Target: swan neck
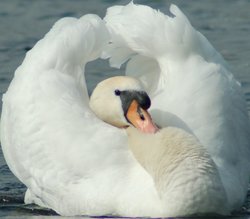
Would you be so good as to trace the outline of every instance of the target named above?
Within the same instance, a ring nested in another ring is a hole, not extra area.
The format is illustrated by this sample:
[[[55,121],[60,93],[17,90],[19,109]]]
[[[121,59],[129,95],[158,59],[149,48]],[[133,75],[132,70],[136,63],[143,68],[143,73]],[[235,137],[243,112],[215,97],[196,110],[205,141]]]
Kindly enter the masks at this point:
[[[194,137],[179,129],[169,127],[162,129],[155,134],[144,134],[132,128],[127,128],[129,147],[136,159],[152,178],[160,198],[168,205],[173,201],[168,198],[173,197],[180,201],[180,206],[185,209],[188,204],[190,209],[198,208],[197,212],[203,208],[206,209],[206,206],[211,206],[211,212],[218,208],[221,203],[226,204],[227,200],[226,194],[221,181],[217,168],[207,152]],[[203,199],[207,201],[207,203],[202,203]]]

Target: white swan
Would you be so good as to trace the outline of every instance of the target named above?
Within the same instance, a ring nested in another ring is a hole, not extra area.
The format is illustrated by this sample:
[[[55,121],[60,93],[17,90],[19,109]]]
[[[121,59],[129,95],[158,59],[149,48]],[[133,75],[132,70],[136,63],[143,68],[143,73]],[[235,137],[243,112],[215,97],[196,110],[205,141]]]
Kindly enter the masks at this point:
[[[102,20],[93,14],[78,19],[66,18],[58,21],[49,33],[28,52],[24,61],[17,70],[8,90],[3,98],[3,107],[1,119],[1,140],[3,152],[10,169],[28,188],[25,198],[27,202],[33,202],[53,209],[61,215],[96,215],[113,214],[127,216],[171,216],[178,215],[173,207],[171,212],[166,213],[152,178],[138,162],[128,148],[126,132],[105,123],[98,119],[89,108],[87,91],[83,71],[86,63],[97,58],[111,39]],[[120,6],[110,8],[106,20],[113,42],[106,51],[106,56],[112,56],[111,63],[117,66],[132,57],[127,66],[127,73],[139,77],[153,98],[152,102],[154,119],[163,127],[167,124],[180,126],[195,134],[207,149],[217,166],[229,203],[225,203],[230,211],[239,208],[245,198],[249,174],[249,126],[243,98],[240,92],[240,87],[227,70],[223,60],[200,33],[196,32],[185,17],[176,7],[172,6],[170,11],[177,16],[171,18],[144,6],[137,6],[132,3],[124,7]],[[173,200],[172,206],[179,206],[177,200]]]
[[[110,78],[98,84],[90,98],[90,104],[91,108],[100,119],[121,128],[125,126],[128,136],[128,145],[136,159],[152,177],[156,191],[159,197],[159,209],[158,216],[167,216],[190,215],[200,213],[211,213],[228,214],[228,203],[226,194],[217,169],[211,158],[205,149],[194,136],[178,128],[172,127],[168,127],[158,130],[147,111],[150,106],[150,100],[138,81],[132,78],[122,76]]]

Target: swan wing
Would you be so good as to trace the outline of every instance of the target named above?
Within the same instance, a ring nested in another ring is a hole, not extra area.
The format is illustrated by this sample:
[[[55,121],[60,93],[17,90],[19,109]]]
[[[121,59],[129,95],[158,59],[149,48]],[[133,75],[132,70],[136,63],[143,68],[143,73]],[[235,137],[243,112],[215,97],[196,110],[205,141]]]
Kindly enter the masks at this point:
[[[117,6],[109,8],[105,18],[112,40],[103,54],[103,58],[110,58],[111,66],[118,67],[127,61],[126,68],[126,74],[139,78],[144,84],[152,100],[151,112],[156,122],[162,126],[177,126],[195,134],[201,142],[207,149],[218,167],[227,194],[231,209],[240,208],[245,198],[248,186],[250,161],[250,136],[249,121],[244,98],[241,92],[241,85],[234,78],[222,56],[218,53],[203,35],[194,29],[186,17],[177,6],[171,4],[170,11],[173,16],[168,16],[147,6],[137,5],[132,3],[125,6]]]
[[[73,18],[64,18],[58,21],[46,36],[36,44],[32,50],[28,52],[21,66],[16,70],[14,78],[3,98],[3,109],[1,119],[1,138],[4,155],[11,170],[28,188],[25,199],[27,203],[34,202],[42,206],[51,208],[63,215],[81,215],[85,214],[100,215],[116,213],[127,214],[131,211],[135,214],[139,214],[140,208],[127,208],[133,198],[141,203],[144,198],[151,200],[148,196],[156,195],[152,180],[133,158],[127,147],[127,140],[125,131],[113,127],[97,119],[89,107],[89,99],[83,72],[86,63],[98,57],[104,45],[108,43],[109,35],[103,21],[95,15],[86,15],[79,19]],[[136,192],[128,194],[132,187]],[[148,205],[147,200],[142,205]]]

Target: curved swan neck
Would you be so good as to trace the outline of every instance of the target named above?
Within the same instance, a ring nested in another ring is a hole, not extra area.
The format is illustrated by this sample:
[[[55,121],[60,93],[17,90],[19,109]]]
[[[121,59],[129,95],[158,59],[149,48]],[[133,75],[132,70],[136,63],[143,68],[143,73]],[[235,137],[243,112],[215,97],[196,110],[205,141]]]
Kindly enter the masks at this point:
[[[218,211],[218,206],[226,204],[227,200],[226,194],[222,185],[220,177],[216,167],[209,155],[195,137],[183,131],[183,130],[171,127],[162,129],[155,134],[144,134],[134,128],[130,127],[127,130],[129,147],[137,160],[152,177],[159,195],[162,200],[169,206],[171,205],[172,201],[170,197],[174,197],[178,200],[180,209],[177,210],[180,212],[184,209],[196,209],[196,212],[207,212],[207,206],[210,206],[212,213],[216,208]],[[193,213],[184,211],[185,215]],[[220,213],[222,214],[228,213],[224,211]]]
[[[185,166],[186,170],[190,168],[191,169],[197,168],[197,163],[209,163],[207,171],[212,168],[215,168],[214,164],[210,157],[206,151],[197,141],[195,137],[179,129],[170,127],[162,129],[155,134],[145,134],[130,126],[127,130],[129,143],[129,147],[140,164],[150,173],[152,170],[155,175],[155,170],[160,168],[164,168],[164,171],[171,171],[177,167],[183,162],[191,158],[195,162],[193,163],[191,162],[189,166]]]

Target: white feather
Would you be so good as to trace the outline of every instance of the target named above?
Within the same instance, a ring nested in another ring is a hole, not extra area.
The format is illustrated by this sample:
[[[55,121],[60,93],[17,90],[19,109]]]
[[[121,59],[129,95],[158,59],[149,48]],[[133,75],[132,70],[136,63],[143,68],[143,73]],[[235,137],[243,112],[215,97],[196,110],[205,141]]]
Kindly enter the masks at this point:
[[[101,215],[114,213],[124,215],[149,215],[158,213],[158,200],[152,179],[135,160],[127,147],[127,139],[124,131],[113,127],[97,119],[89,108],[89,100],[83,73],[84,65],[89,61],[97,58],[104,45],[109,41],[108,34],[103,22],[97,16],[89,15],[79,19],[71,18],[65,18],[57,22],[50,32],[29,51],[23,63],[17,70],[8,90],[3,98],[3,108],[1,120],[1,139],[4,155],[11,170],[28,188],[26,195],[26,202],[34,202],[40,205],[51,208],[63,215]],[[131,205],[131,200],[135,201],[139,205]]]
[[[119,66],[127,60],[126,74],[140,79],[144,84],[152,99],[152,106],[151,111],[156,122],[162,126],[177,126],[195,134],[201,142],[207,149],[218,167],[230,204],[230,210],[238,209],[243,203],[246,196],[250,172],[250,130],[245,101],[241,92],[241,86],[234,78],[223,59],[202,34],[198,32],[193,28],[184,14],[175,5],[171,5],[170,10],[174,17],[167,16],[146,6],[131,3],[125,6],[113,7],[109,8],[105,20],[111,34],[111,43],[104,53],[104,57],[110,57],[111,66]]]

